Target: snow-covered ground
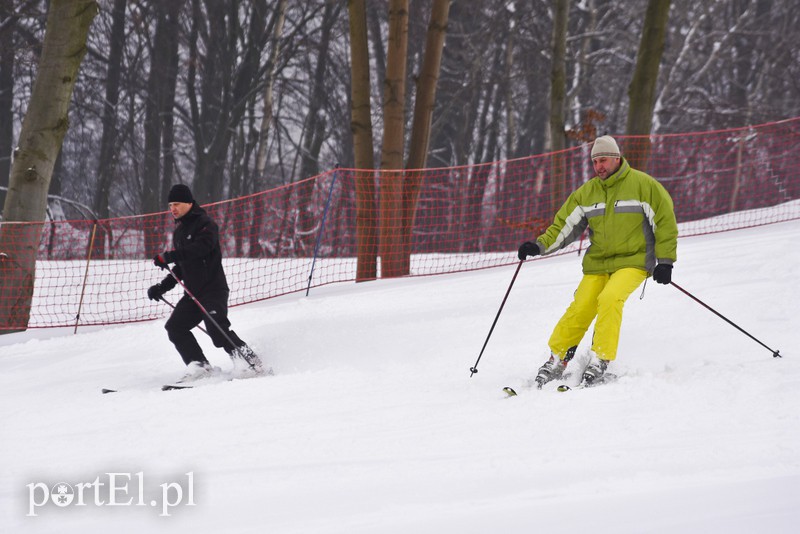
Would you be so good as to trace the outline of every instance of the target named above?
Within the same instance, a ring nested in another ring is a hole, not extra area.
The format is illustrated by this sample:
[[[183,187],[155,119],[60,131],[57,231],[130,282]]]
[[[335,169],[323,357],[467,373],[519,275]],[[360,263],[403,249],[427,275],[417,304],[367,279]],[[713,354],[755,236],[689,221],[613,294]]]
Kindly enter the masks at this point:
[[[673,287],[649,283],[628,300],[616,370],[622,376],[616,384],[565,393],[522,388],[545,358],[547,340],[581,276],[578,256],[529,261],[523,266],[474,377],[470,374],[516,266],[464,274],[336,285],[231,310],[234,329],[264,355],[276,376],[215,384],[193,390],[161,392],[159,386],[182,374],[182,363],[166,337],[162,321],[78,332],[44,330],[0,336],[0,523],[3,532],[450,533],[521,532],[696,533],[796,533],[800,522],[800,250],[800,221],[681,240],[673,280],[785,356],[781,360]],[[227,357],[199,333],[211,362],[228,369]],[[519,389],[520,396],[507,399],[500,389],[507,384]],[[59,482],[71,504],[57,506]],[[101,395],[101,387],[120,387],[120,393]]]

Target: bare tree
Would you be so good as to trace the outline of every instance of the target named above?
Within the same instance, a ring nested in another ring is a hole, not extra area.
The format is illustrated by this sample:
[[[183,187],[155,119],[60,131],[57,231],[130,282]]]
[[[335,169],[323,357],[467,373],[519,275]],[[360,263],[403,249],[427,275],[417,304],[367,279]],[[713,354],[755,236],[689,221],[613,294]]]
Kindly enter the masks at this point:
[[[370,37],[372,44],[375,66],[376,78],[380,83],[377,84],[377,88],[378,96],[377,101],[382,104],[384,101],[384,87],[383,83],[386,78],[386,70],[387,54],[383,39],[383,34],[381,30],[381,21],[388,20],[388,6],[386,2],[381,2],[369,1],[367,7],[367,19]]]
[[[14,123],[12,106],[14,89],[14,32],[17,20],[13,17],[14,9],[13,0],[0,0],[0,187],[7,187],[11,165],[11,159]],[[5,196],[5,191],[0,188],[0,204],[4,204]]]
[[[418,171],[426,166],[429,149],[431,123],[434,110],[441,61],[446,33],[450,4],[450,0],[433,0],[425,47],[423,63],[417,82],[409,154],[406,166],[410,171],[405,174],[403,189],[402,271],[404,275],[410,274],[410,259],[412,240],[412,233],[420,191],[424,174]]]
[[[155,2],[153,6],[156,20],[155,31],[150,57],[150,70],[148,76],[144,123],[144,162],[142,188],[142,206],[146,213],[163,211],[166,198],[165,192],[171,185],[166,178],[171,159],[164,157],[172,152],[171,142],[172,111],[176,80],[173,66],[176,61],[177,45],[175,38],[175,25],[177,14],[175,2]],[[150,225],[145,230],[145,254],[149,256],[164,248],[161,229],[156,225]]]
[[[327,0],[276,1],[194,0],[183,2],[148,0],[127,1],[123,19],[119,18],[121,0],[108,0],[94,25],[74,93],[71,122],[51,178],[50,192],[70,202],[51,202],[51,214],[57,218],[81,217],[70,205],[96,206],[101,218],[162,210],[167,188],[176,181],[192,184],[200,201],[215,201],[308,177],[308,169],[330,170],[337,162],[350,166],[355,153],[350,100],[353,86],[345,16],[333,19],[321,99],[312,93]],[[559,145],[548,121],[550,94],[557,96],[547,77],[560,63],[552,40],[558,17],[555,0],[477,0],[449,3],[447,46],[443,49],[431,119],[425,167],[450,167],[537,154]],[[670,12],[656,85],[649,134],[736,127],[800,115],[800,67],[792,31],[800,22],[800,13],[789,0],[712,0],[684,3]],[[569,3],[563,67],[565,82],[563,125],[554,128],[568,134],[564,147],[586,142],[592,132],[623,133],[637,106],[627,95],[634,78],[648,0],[587,0]],[[46,0],[0,0],[0,184],[6,186],[14,133],[19,131],[32,88],[44,33]],[[390,2],[364,1],[371,70],[369,107],[374,167],[381,167],[385,129],[383,107],[387,64]],[[403,104],[403,168],[415,167],[414,86],[427,58],[424,35],[435,0],[409,0],[407,22]],[[475,213],[466,207],[464,191],[492,200],[491,186],[505,189],[503,173],[480,176],[463,169],[428,177],[419,190],[446,191],[451,231],[473,216],[484,225],[496,207],[487,203]],[[536,202],[506,201],[503,210],[519,209],[523,220],[533,220],[550,208],[547,196],[537,196]],[[325,124],[322,138],[303,128],[314,107],[317,125]],[[175,9],[179,16],[162,18],[162,38],[154,49],[159,18],[153,14]],[[574,182],[583,178],[583,173],[556,167],[553,173]],[[521,198],[539,182],[532,175],[512,197]],[[143,183],[156,176],[151,202],[142,198]],[[285,205],[289,222],[297,220],[297,198]],[[147,85],[154,61],[162,73],[152,87]],[[282,243],[295,245],[297,236],[288,226]],[[265,107],[261,99],[269,86],[274,103]],[[261,250],[258,237],[252,234],[250,254]],[[481,237],[473,231],[463,243],[471,247]],[[260,210],[253,206],[251,223],[261,225]],[[391,168],[385,167],[385,190],[391,189]],[[281,33],[275,34],[277,19],[285,21]],[[261,124],[270,128],[269,137],[259,134]],[[349,191],[342,201],[358,203]],[[119,75],[116,106],[113,87]],[[420,209],[432,199],[420,197]]]
[[[117,151],[117,107],[119,100],[119,91],[123,49],[125,44],[125,13],[127,0],[114,0],[112,11],[112,29],[106,74],[105,95],[102,116],[102,136],[100,146],[100,152],[97,169],[97,181],[93,206],[93,211],[101,218],[107,218],[109,214],[108,199],[110,185],[113,177],[114,167],[114,158]]]
[[[629,135],[650,135],[659,69],[663,52],[671,0],[650,0],[645,17],[644,26],[638,51],[635,72],[628,91],[630,102],[626,130]],[[645,137],[637,150],[626,150],[626,156],[633,167],[646,168],[649,151],[649,137]]]
[[[174,111],[179,62],[179,20],[181,4],[177,2],[166,2],[166,8],[164,24],[166,34],[163,44],[163,49],[158,53],[162,56],[159,67],[162,80],[162,86],[159,90],[159,94],[161,125],[161,154],[162,158],[161,179],[160,210],[167,198],[169,190],[173,184],[173,178],[176,169],[175,146],[175,116]]]
[[[570,0],[554,0],[553,5],[554,17],[553,24],[551,82],[550,113],[550,143],[553,154],[551,168],[551,207],[554,212],[566,199],[567,193],[567,180],[563,155],[559,153],[566,147],[565,126],[566,73],[565,60],[567,31]]]
[[[235,127],[244,115],[251,93],[258,90],[258,80],[261,53],[268,40],[264,20],[267,0],[253,0],[244,8],[251,23],[246,32],[242,27],[243,21],[240,17],[239,1],[234,0],[193,0],[189,44],[190,63],[188,71],[187,88],[190,112],[190,124],[195,145],[194,193],[199,201],[204,202],[222,198],[225,184],[224,173],[230,143]]]
[[[394,277],[403,275],[402,248],[403,177],[405,106],[406,69],[408,26],[408,0],[390,0],[387,69],[384,85],[384,129],[380,181],[380,203],[381,215],[380,235],[381,277]]]
[[[287,0],[280,0],[277,7],[271,40],[272,48],[266,70],[267,76],[264,86],[263,102],[264,113],[259,130],[257,154],[256,159],[256,175],[259,180],[263,180],[267,165],[267,138],[274,116],[273,112],[274,102],[274,90],[275,80],[281,48],[280,44],[283,33]]]
[[[302,145],[300,175],[303,178],[319,175],[319,156],[322,144],[325,138],[327,125],[325,118],[321,112],[326,93],[325,76],[327,68],[332,28],[339,10],[339,4],[326,3],[322,20],[321,31],[317,54],[317,61],[311,83],[311,91],[306,118],[303,129],[305,133]],[[314,208],[311,199],[316,181],[306,180],[298,186],[298,204],[297,227],[299,234],[299,239],[295,242],[306,255],[312,251],[314,244],[313,236],[314,214],[310,211]]]
[[[478,113],[481,72],[484,67],[485,46],[478,55],[476,49],[478,19],[475,15],[474,6],[456,2],[452,4],[448,16],[448,28],[447,45],[443,51],[442,62],[438,84],[439,108],[432,124],[430,146],[429,163],[436,167],[467,164],[472,154],[474,126]]]
[[[287,0],[280,0],[274,15],[270,57],[265,70],[267,78],[264,83],[263,104],[263,116],[258,133],[256,155],[254,188],[262,188],[266,183],[268,133],[274,122],[274,89],[278,68],[278,63],[281,52],[281,41],[283,34],[287,4]],[[266,208],[263,195],[254,198],[253,219],[253,226],[261,229],[266,213]],[[250,257],[256,257],[261,255],[263,251],[258,232],[250,232]]]
[[[12,165],[8,193],[4,207],[4,221],[0,230],[0,250],[5,254],[0,261],[0,325],[5,332],[27,328],[34,286],[37,249],[42,228],[42,224],[28,224],[44,221],[48,188],[56,159],[69,124],[68,111],[73,90],[80,66],[86,51],[86,42],[90,26],[99,8],[94,0],[52,0],[47,20],[47,26],[39,69],[28,109],[23,123],[16,157]]]
[[[351,127],[354,139],[354,154],[355,168],[364,170],[358,172],[355,179],[356,199],[357,267],[356,277],[358,281],[377,279],[377,215],[375,193],[374,159],[373,134],[371,115],[369,56],[368,47],[367,20],[365,0],[348,0],[350,38],[350,50],[352,70],[351,83]]]
[[[114,175],[117,150],[117,134],[118,130],[117,115],[117,107],[119,100],[119,91],[123,50],[125,42],[125,13],[127,0],[114,0],[112,11],[112,29],[106,76],[105,98],[102,115],[102,135],[100,145],[100,152],[97,168],[97,179],[93,207],[94,212],[99,219],[105,219],[109,217],[109,191]],[[106,232],[105,227],[99,227],[97,237],[93,240],[95,247],[92,253],[93,257],[103,258],[105,254]]]

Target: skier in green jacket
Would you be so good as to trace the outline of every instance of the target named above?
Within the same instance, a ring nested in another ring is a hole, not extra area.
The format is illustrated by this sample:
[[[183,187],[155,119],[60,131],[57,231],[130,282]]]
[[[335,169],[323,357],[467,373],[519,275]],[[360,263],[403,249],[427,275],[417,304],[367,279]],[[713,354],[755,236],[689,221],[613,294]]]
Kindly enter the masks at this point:
[[[536,381],[539,388],[547,382],[561,377],[592,321],[596,320],[588,364],[583,373],[583,382],[587,385],[601,381],[608,366],[616,357],[624,303],[628,297],[651,274],[658,284],[669,284],[677,247],[677,225],[671,197],[660,183],[646,173],[633,169],[623,157],[613,136],[602,136],[595,140],[591,153],[595,176],[572,193],[556,214],[553,224],[533,242],[525,242],[519,248],[518,256],[521,261],[529,256],[546,255],[560,250],[579,238],[588,226],[590,245],[583,258],[583,277],[575,293],[573,301],[557,324],[549,340],[550,358],[539,368]]]

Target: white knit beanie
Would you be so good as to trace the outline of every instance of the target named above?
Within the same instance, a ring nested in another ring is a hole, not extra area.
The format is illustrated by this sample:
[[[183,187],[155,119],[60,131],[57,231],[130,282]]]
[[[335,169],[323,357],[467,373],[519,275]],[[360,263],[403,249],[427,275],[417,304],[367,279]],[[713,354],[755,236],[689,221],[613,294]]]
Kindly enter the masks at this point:
[[[608,135],[607,135],[596,138],[591,151],[591,160],[602,157],[620,158],[620,150],[614,138]]]

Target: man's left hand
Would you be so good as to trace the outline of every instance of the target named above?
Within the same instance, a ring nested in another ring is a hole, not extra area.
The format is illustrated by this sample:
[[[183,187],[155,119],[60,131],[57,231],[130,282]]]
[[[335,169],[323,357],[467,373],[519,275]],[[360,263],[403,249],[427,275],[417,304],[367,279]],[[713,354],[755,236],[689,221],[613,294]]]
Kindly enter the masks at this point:
[[[671,275],[673,267],[671,264],[658,264],[655,268],[653,272],[653,278],[656,283],[668,285],[671,281]]]

